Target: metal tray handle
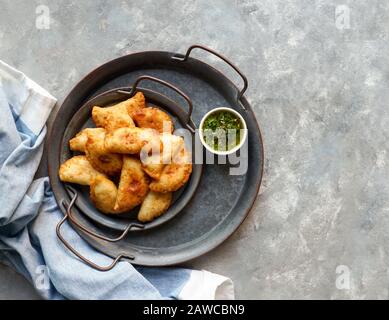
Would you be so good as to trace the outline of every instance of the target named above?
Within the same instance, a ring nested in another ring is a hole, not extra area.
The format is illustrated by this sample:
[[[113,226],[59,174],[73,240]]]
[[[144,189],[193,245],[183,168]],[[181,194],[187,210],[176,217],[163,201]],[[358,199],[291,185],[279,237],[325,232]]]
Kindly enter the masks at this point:
[[[246,77],[237,66],[236,66],[227,58],[221,54],[205,46],[196,44],[197,45],[194,45],[190,46],[185,55],[176,55],[172,57],[172,60],[179,62],[183,62],[187,61],[193,49],[197,48],[208,52],[216,56],[225,62],[235,70],[240,76],[243,80],[243,87],[239,92],[238,90],[237,100],[240,100],[247,89],[248,87],[248,81]]]
[[[138,77],[132,86],[131,91],[117,90],[121,93],[128,94],[129,96],[133,96],[136,92],[138,84],[142,81],[145,80],[156,82],[165,86],[171,89],[177,93],[185,99],[188,105],[188,110],[187,115],[185,121],[185,123],[187,127],[190,131],[194,132],[195,129],[190,125],[190,121],[193,109],[193,105],[191,99],[183,92],[180,89],[173,85],[161,79],[146,75]]]
[[[66,211],[65,215],[62,219],[58,224],[56,228],[56,232],[58,237],[65,246],[75,255],[87,264],[97,270],[102,271],[109,271],[118,263],[120,259],[125,258],[132,260],[136,257],[122,254],[118,255],[110,265],[102,267],[94,263],[85,257],[75,249],[71,245],[61,234],[61,227],[68,218],[73,224],[86,233],[90,235],[98,238],[102,240],[111,242],[115,242],[119,241],[124,238],[131,229],[135,227],[143,229],[144,225],[135,223],[130,223],[126,228],[121,235],[115,238],[111,238],[101,235],[89,230],[84,226],[78,223],[74,218],[72,214],[71,210],[78,196],[77,191],[73,188],[67,185],[67,188],[73,195],[69,204],[69,206],[63,199],[61,203]]]

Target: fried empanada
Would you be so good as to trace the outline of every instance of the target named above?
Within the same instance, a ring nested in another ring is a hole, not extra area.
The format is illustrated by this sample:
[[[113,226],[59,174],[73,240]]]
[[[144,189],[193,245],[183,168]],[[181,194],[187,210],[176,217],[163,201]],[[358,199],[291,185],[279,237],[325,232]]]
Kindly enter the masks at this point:
[[[190,159],[190,155],[185,148],[182,148],[178,155],[175,157],[174,162],[165,166],[158,180],[152,181],[149,187],[152,191],[164,193],[173,192],[177,190],[183,186],[188,180],[192,171],[192,165]]]
[[[157,108],[152,107],[148,107],[139,110],[138,112],[134,114],[133,118],[137,126],[143,128],[152,128],[156,130],[160,133],[172,133],[174,129],[172,120],[169,115],[165,112]]]
[[[123,165],[121,173],[116,201],[114,208],[114,210],[119,211],[125,211],[130,210],[135,207],[142,203],[147,194],[149,190],[148,184],[149,180],[145,173],[142,169],[141,164],[139,160],[130,156],[123,156]]]
[[[167,134],[165,133],[161,135],[162,146],[163,144],[162,160],[164,164],[169,164],[173,162],[175,158],[181,151],[184,152],[185,145],[184,140],[181,136],[177,136],[172,134]]]
[[[174,158],[183,147],[184,149],[184,141],[182,137],[169,134],[161,134],[162,147],[162,153],[152,153],[151,155],[144,153],[140,154],[142,165],[143,168],[148,175],[154,179],[158,180],[166,164],[172,163]]]
[[[142,167],[145,172],[152,178],[158,180],[162,172],[165,165],[162,161],[162,157],[159,153],[154,155],[148,156],[143,159],[142,160]]]
[[[145,107],[145,100],[143,94],[140,92],[133,97],[129,99],[112,106],[103,108],[98,106],[94,106],[92,110],[92,117],[97,127],[103,127],[109,131],[124,127],[136,127],[132,119],[132,116],[141,109]]]
[[[125,127],[136,127],[132,119],[129,115],[125,106],[126,105],[118,105],[104,108],[98,106],[94,106],[92,110],[92,117],[97,127],[102,127],[109,131],[114,130],[118,128]]]
[[[105,213],[111,214],[116,213],[121,213],[114,210],[118,190],[115,184],[105,176],[99,175],[91,180],[90,189],[90,196],[91,200],[96,207],[96,208]]]
[[[69,145],[71,150],[74,151],[85,152],[85,146],[87,142],[88,138],[88,132],[92,132],[96,130],[101,130],[97,128],[86,128],[81,131],[73,138],[70,140],[69,141]]]
[[[126,106],[128,114],[133,118],[135,114],[141,110],[143,108],[145,108],[145,98],[142,92],[137,92],[133,97],[123,102]]]
[[[82,185],[90,185],[92,179],[100,175],[104,175],[93,168],[92,166],[84,155],[78,155],[80,156],[75,156],[69,159],[63,163],[60,167],[59,172],[60,181],[74,183]]]
[[[172,200],[172,193],[161,193],[150,191],[147,195],[142,204],[138,214],[138,220],[142,222],[147,222],[151,221],[166,212],[170,205]]]
[[[105,146],[105,139],[106,133],[105,129],[101,128],[97,128],[92,131],[88,131],[86,134],[88,138],[85,146],[85,150],[86,156],[88,160],[95,169],[110,176],[115,175],[120,173],[122,166],[122,156],[118,154],[112,153],[107,152]]]
[[[161,151],[162,147],[162,143],[160,138],[158,132],[152,129],[142,128],[120,128],[106,134],[105,143],[105,147],[108,152],[114,153],[133,154],[139,154],[143,147],[148,150],[156,150],[156,152]]]

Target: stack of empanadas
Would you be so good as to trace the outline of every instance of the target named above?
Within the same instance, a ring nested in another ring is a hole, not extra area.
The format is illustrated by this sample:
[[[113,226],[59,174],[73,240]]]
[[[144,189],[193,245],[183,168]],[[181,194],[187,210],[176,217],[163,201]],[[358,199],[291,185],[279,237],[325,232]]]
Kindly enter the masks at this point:
[[[188,180],[192,171],[191,156],[184,143],[182,137],[173,135],[173,121],[167,113],[155,107],[147,107],[144,95],[139,91],[134,97],[109,107],[94,106],[92,110],[92,116],[97,128],[85,128],[69,141],[70,149],[83,154],[76,155],[63,163],[58,171],[61,181],[90,186],[90,197],[95,206],[101,211],[108,214],[118,214],[129,211],[140,205],[137,219],[143,222],[151,221],[166,212],[172,201],[172,193],[182,187]]]

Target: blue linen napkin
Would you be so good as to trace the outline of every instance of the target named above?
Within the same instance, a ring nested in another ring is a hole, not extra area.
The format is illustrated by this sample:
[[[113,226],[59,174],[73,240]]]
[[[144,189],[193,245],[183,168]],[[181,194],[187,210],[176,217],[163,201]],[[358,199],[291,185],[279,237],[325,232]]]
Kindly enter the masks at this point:
[[[135,267],[124,261],[119,262],[111,271],[101,272],[89,267],[67,250],[58,239],[55,232],[56,225],[63,216],[56,203],[47,177],[34,180],[34,176],[42,157],[44,138],[46,134],[46,121],[56,102],[55,98],[42,88],[23,74],[0,60],[0,239],[0,261],[14,268],[28,279],[43,298],[50,299],[234,299],[233,283],[230,279],[210,272],[176,268],[157,268]],[[100,265],[108,265],[113,260],[90,247],[67,223],[63,228],[64,235],[79,251]]]

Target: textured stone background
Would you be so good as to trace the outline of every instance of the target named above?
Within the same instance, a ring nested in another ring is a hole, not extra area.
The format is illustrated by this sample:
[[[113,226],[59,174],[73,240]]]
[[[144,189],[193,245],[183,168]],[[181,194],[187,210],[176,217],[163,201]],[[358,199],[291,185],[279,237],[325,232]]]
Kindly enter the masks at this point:
[[[264,181],[254,209],[238,232],[221,247],[192,263],[192,267],[203,268],[229,276],[235,281],[237,298],[310,298],[325,299],[348,298],[389,298],[389,189],[388,185],[389,169],[387,162],[389,114],[388,108],[389,94],[389,1],[310,0],[178,1],[167,0],[159,1],[43,1],[0,0],[0,58],[23,71],[61,100],[76,82],[91,69],[115,57],[141,50],[164,50],[183,52],[192,43],[202,43],[220,51],[233,60],[249,78],[250,86],[246,95],[254,108],[262,129],[266,157]],[[29,284],[5,267],[0,267],[0,298],[36,298]],[[35,7],[41,3],[49,6],[52,21],[50,30],[38,30],[35,26]],[[336,289],[336,267],[344,264],[350,269],[351,282],[349,290]],[[335,7],[348,4],[351,17],[349,29],[341,29],[335,22]]]

